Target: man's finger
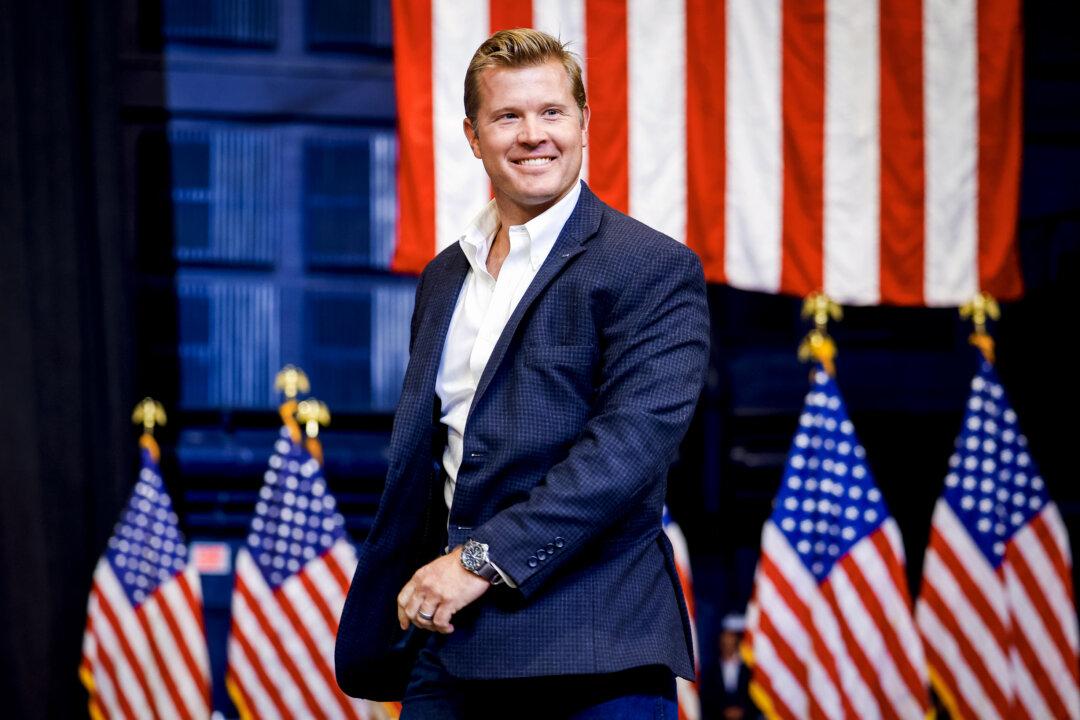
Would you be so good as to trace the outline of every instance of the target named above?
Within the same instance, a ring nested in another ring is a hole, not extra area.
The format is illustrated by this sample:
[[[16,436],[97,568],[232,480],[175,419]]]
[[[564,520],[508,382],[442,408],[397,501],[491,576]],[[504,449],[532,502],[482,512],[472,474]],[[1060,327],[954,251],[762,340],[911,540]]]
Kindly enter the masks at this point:
[[[449,603],[444,603],[439,605],[432,622],[433,629],[438,632],[444,634],[452,633],[454,629],[450,622],[453,612]]]

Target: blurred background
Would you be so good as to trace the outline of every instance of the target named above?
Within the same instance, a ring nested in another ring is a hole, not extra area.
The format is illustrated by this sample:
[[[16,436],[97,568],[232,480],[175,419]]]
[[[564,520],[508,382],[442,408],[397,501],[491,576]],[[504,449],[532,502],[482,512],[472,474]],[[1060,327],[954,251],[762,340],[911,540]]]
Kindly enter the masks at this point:
[[[130,409],[146,394],[161,400],[171,417],[158,432],[164,476],[188,541],[236,547],[242,542],[280,423],[272,378],[286,362],[302,366],[334,417],[322,436],[327,478],[353,540],[363,540],[379,499],[392,417],[405,366],[415,276],[392,272],[398,186],[394,57],[390,0],[118,0],[109,3],[0,0],[0,393],[7,405],[0,417],[0,679],[8,717],[77,717],[86,713],[86,694],[76,677],[91,574],[138,472],[138,453]],[[708,383],[671,479],[669,506],[690,547],[703,675],[716,667],[722,618],[746,610],[760,541],[807,386],[807,370],[794,353],[806,327],[799,298],[761,294],[710,285],[714,348]],[[1080,53],[1071,4],[1034,1],[1024,5],[1023,168],[1018,232],[1025,291],[1023,299],[1005,304],[996,327],[999,371],[1074,543],[1080,526],[1076,447],[1080,390],[1073,352],[1080,277]],[[905,537],[910,589],[917,591],[930,519],[959,427],[976,356],[955,309],[853,307],[830,329],[837,343],[840,385],[881,490]],[[233,578],[227,573],[202,577],[216,707],[230,717],[235,712],[221,682]],[[701,688],[706,711],[716,688]]]

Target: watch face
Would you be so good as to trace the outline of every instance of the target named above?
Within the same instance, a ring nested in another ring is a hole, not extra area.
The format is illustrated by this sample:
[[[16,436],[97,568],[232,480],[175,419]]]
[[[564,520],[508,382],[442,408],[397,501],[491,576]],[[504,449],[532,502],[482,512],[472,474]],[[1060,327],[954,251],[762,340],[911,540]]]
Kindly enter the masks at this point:
[[[465,543],[462,550],[462,563],[469,569],[475,572],[479,570],[486,562],[486,553],[483,544],[470,540]]]

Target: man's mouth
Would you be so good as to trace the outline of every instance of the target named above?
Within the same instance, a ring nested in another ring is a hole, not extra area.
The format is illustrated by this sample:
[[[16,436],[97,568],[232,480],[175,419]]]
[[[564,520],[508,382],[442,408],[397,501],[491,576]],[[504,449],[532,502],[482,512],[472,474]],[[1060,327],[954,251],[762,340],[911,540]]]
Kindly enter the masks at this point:
[[[554,158],[550,157],[532,157],[511,161],[516,165],[528,167],[537,167],[547,165],[554,161]]]

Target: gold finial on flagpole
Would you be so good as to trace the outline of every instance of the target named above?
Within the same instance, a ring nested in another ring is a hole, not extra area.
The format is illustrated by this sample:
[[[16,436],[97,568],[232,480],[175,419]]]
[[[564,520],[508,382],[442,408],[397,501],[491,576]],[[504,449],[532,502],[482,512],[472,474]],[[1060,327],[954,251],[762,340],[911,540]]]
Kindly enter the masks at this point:
[[[302,369],[291,364],[287,364],[279,371],[275,377],[274,388],[284,394],[286,401],[295,400],[300,393],[308,393],[310,390],[310,384],[307,376]]]
[[[143,428],[143,432],[148,435],[153,435],[155,426],[162,426],[167,423],[167,419],[165,411],[161,403],[149,397],[146,397],[136,405],[132,415],[132,422],[135,424],[141,424]]]
[[[815,326],[804,338],[798,349],[798,356],[801,362],[819,361],[829,375],[835,375],[834,359],[837,353],[835,343],[827,332],[827,325],[830,320],[838,321],[843,318],[841,306],[823,292],[815,292],[805,298],[801,314],[804,319],[812,319]]]
[[[987,331],[987,319],[997,321],[1000,317],[1000,308],[995,298],[986,292],[981,292],[970,301],[961,306],[959,310],[961,319],[966,320],[970,319],[974,325],[974,330],[969,337],[969,343],[979,349],[988,362],[993,363],[995,359],[995,352],[994,341]]]
[[[331,418],[327,405],[311,396],[298,404],[296,415],[298,421],[304,425],[307,436],[311,438],[317,438],[320,426],[329,426]]]

